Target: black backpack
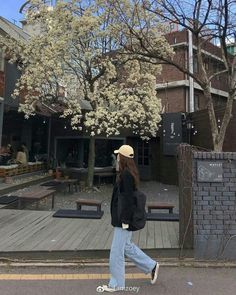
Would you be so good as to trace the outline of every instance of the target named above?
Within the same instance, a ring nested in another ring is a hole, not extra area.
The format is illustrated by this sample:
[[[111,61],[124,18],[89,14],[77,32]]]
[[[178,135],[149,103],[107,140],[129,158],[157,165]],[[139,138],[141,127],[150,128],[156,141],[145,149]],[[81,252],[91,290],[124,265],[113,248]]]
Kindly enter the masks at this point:
[[[129,226],[128,230],[131,231],[136,231],[141,229],[145,227],[146,221],[146,212],[145,208],[146,202],[146,195],[142,192],[136,189],[133,193],[133,203],[132,208],[129,209],[132,210],[132,216],[130,224],[129,222]],[[120,219],[121,211],[121,204],[124,197],[120,192],[119,187],[117,187],[118,197],[118,215]]]
[[[130,223],[129,229],[132,231],[136,231],[141,229],[145,227],[146,221],[146,212],[145,208],[146,202],[146,195],[142,192],[140,190],[136,190],[135,192],[134,190],[134,204],[132,218],[131,225]]]

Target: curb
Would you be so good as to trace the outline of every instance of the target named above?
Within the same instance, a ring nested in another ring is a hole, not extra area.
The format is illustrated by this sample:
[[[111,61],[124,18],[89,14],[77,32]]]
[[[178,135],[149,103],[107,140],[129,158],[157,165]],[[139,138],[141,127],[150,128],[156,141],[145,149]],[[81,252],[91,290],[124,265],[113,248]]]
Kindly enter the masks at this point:
[[[87,267],[109,267],[109,263],[107,259],[99,260],[87,260],[69,261],[71,262],[63,261],[36,261],[38,262],[32,261],[14,261],[5,259],[0,262],[0,267],[59,267],[57,268],[66,267],[68,268],[73,267],[80,267],[78,268]],[[236,268],[236,261],[202,261],[191,259],[157,259],[162,267],[180,267],[203,268]],[[135,267],[134,263],[126,262],[126,267],[130,268]]]

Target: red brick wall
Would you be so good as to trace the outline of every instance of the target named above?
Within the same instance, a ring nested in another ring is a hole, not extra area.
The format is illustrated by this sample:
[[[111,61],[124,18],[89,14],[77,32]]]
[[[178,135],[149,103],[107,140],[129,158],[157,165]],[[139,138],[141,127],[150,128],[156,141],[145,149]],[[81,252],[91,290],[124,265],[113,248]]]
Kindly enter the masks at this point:
[[[210,42],[208,42],[203,39],[202,38],[203,43],[202,41],[202,49],[206,51],[212,53],[210,54],[216,55],[216,56],[221,58],[222,56],[221,49],[217,46]],[[196,45],[196,41],[193,35],[193,44]]]
[[[185,86],[173,88],[168,87],[168,82],[178,81],[188,79],[188,77],[173,66],[169,65],[163,65],[161,74],[157,78],[157,83],[166,83],[166,89],[158,90],[158,94],[162,99],[162,103],[165,108],[165,112],[181,112],[186,111],[186,93],[187,89]],[[184,42],[188,42],[188,34],[186,30],[183,31],[173,32],[166,35],[166,38],[170,44],[176,44]],[[184,65],[187,59],[188,51],[188,47],[184,45],[175,47],[176,53],[174,58],[177,63]],[[214,78],[212,81],[212,87],[220,90],[227,91],[227,79],[226,75],[222,75],[218,78]],[[206,57],[205,62],[207,65],[207,70],[211,76],[216,70],[220,70],[221,65],[215,60],[209,57]],[[220,49],[216,46],[210,43],[205,45],[204,49],[215,55],[219,57],[221,56]],[[207,103],[202,92],[195,89],[195,94],[199,96],[199,110],[206,109]],[[213,94],[215,101],[215,105],[218,106],[224,104],[224,98]]]
[[[183,80],[185,79],[185,75],[176,68],[174,66],[168,65],[163,65],[161,75],[157,77],[157,83],[161,83],[173,81]],[[187,31],[176,31],[178,32],[167,33],[165,37],[170,44],[175,44],[185,42],[187,42]],[[175,49],[174,61],[178,63],[178,64],[185,65],[186,60],[187,48],[186,46],[179,46],[173,49]]]
[[[213,74],[220,71],[224,69],[224,68],[223,64],[218,62],[214,59],[209,57],[206,57],[204,60],[205,65],[207,66],[206,70],[208,74],[209,77]],[[213,78],[211,81],[211,85],[212,87],[220,90],[227,91],[228,89],[228,87],[227,74],[222,74],[218,76]]]
[[[177,31],[166,34],[165,36],[167,40],[170,44],[176,44],[184,42],[187,42],[188,38],[188,32],[185,30],[181,30],[183,31]]]
[[[188,34],[187,30],[181,30],[183,31],[178,31],[169,33],[165,36],[167,40],[170,44],[176,44],[184,42],[188,42]],[[203,50],[207,51],[219,57],[221,57],[222,56],[221,51],[221,49],[217,46],[210,42],[205,42],[205,40],[202,44],[202,46]],[[193,44],[196,45],[196,41],[193,35]]]
[[[186,94],[188,94],[188,88],[183,86],[184,87],[169,88],[161,89],[157,90],[157,96],[162,99],[161,100],[162,104],[162,108],[164,108],[164,112],[184,112],[188,111],[186,108]],[[207,108],[207,102],[203,94],[204,93],[199,90],[195,89],[194,94],[199,97],[198,98],[199,102],[198,107],[200,108],[197,110],[203,110]],[[215,95],[213,95],[213,99],[215,107],[223,107],[226,101],[226,99],[222,97]]]
[[[181,88],[174,88],[157,90],[157,95],[160,99],[161,98],[162,103],[162,107],[164,107],[164,112],[185,112],[186,107],[185,92],[185,88],[183,87],[179,87]]]
[[[156,78],[158,83],[181,80],[185,79],[185,75],[183,74],[174,67],[173,66],[163,65],[163,70],[161,75]],[[171,45],[176,44],[184,42],[188,43],[188,34],[186,30],[182,30],[184,31],[173,32],[166,35],[166,38]],[[176,61],[180,64],[184,65],[186,58],[187,60],[188,49],[186,45],[181,46],[174,47],[176,53],[174,59]],[[205,62],[208,66],[207,72],[209,72],[209,76],[215,72],[221,70],[223,66],[222,63],[217,62],[217,60],[210,57],[206,55]],[[220,90],[227,91],[227,75],[222,74],[219,78],[212,79],[212,87]],[[216,56],[221,58],[221,51],[219,47],[209,42],[203,43],[203,49],[212,54]],[[194,40],[193,38],[193,43],[197,43]]]
[[[170,65],[163,65],[161,74],[158,76],[157,77],[157,83],[164,83],[172,81],[177,81],[186,79],[185,78],[185,74],[180,71],[175,67]],[[178,49],[177,53],[174,58],[175,61],[179,64],[184,64],[185,62],[185,57],[186,51],[183,49],[185,48],[182,48]]]
[[[199,109],[196,109],[196,111],[204,109],[208,108],[207,107],[207,102],[202,92],[195,89],[194,91],[194,95],[197,96],[198,96],[199,104]]]

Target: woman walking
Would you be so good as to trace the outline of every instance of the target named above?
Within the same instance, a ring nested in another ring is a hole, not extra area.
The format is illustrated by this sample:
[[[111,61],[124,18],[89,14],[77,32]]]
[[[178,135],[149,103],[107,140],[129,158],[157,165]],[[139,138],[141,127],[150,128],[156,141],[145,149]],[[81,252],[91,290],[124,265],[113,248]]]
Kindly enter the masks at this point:
[[[102,287],[104,291],[111,292],[122,290],[125,286],[125,256],[135,263],[136,266],[146,274],[151,273],[151,284],[155,284],[158,276],[159,264],[148,256],[133,243],[131,242],[132,234],[132,226],[130,226],[133,212],[134,197],[134,193],[137,189],[139,185],[139,174],[134,161],[134,151],[132,147],[128,145],[122,145],[119,149],[114,151],[117,156],[117,180],[114,186],[111,203],[111,223],[114,228],[114,234],[110,254],[109,266],[111,277],[108,285],[103,285]],[[119,193],[122,197],[118,201]]]

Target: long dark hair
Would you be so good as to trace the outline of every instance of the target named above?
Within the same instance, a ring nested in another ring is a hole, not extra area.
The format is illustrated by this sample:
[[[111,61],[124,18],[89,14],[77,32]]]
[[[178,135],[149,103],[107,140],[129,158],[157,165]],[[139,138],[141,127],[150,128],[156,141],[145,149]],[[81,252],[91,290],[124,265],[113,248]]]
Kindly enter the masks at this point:
[[[126,169],[130,172],[134,179],[135,187],[137,189],[139,185],[140,180],[139,177],[139,173],[135,163],[133,159],[134,158],[129,158],[124,156],[120,154],[119,155],[119,165],[118,180],[121,180],[122,174],[125,169]]]

